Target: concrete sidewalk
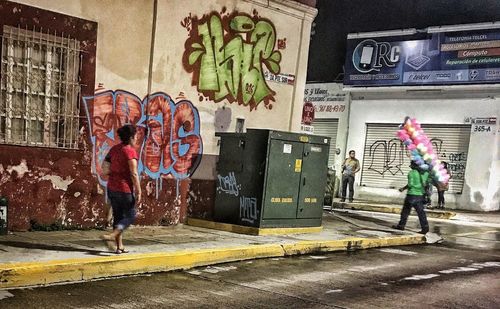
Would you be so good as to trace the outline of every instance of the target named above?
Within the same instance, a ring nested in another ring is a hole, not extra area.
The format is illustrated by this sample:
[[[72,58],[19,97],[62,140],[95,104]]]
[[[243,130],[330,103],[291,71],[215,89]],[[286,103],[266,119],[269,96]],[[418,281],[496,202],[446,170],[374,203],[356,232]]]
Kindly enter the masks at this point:
[[[184,225],[171,227],[133,227],[124,234],[125,245],[129,253],[117,255],[108,251],[98,237],[106,232],[100,230],[44,232],[22,232],[0,237],[0,288],[6,288],[49,284],[53,283],[82,281],[116,276],[174,270],[249,259],[286,256],[300,254],[352,250],[391,246],[418,244],[426,243],[424,237],[419,234],[398,231],[373,223],[369,223],[361,225],[343,220],[331,214],[324,214],[323,229],[320,233],[268,236],[251,236]]]
[[[333,202],[333,208],[340,209],[346,209],[366,211],[386,213],[399,214],[401,213],[402,205],[391,204],[387,203],[381,203],[370,201],[362,201],[346,202]],[[456,216],[458,212],[454,211],[445,209],[444,210],[434,209],[425,209],[427,217],[431,218],[446,219],[450,219]],[[414,209],[410,214],[412,216],[416,216]],[[324,209],[330,209],[329,207]]]

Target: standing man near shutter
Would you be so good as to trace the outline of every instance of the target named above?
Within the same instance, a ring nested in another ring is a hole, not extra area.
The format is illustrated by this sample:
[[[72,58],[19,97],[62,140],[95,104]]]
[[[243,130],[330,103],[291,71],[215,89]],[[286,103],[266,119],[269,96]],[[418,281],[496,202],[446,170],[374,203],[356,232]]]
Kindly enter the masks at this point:
[[[342,195],[341,202],[345,202],[346,197],[347,185],[349,185],[349,202],[353,202],[354,190],[354,186],[355,174],[360,171],[360,167],[359,160],[355,158],[355,151],[350,149],[349,153],[349,157],[345,159],[342,165]]]

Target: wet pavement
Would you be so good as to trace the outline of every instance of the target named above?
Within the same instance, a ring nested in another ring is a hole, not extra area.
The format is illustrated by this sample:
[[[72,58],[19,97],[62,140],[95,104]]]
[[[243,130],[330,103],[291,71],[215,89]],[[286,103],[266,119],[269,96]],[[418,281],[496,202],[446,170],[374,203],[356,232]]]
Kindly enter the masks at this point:
[[[500,251],[499,243],[500,229],[495,222],[444,220],[431,219],[430,224],[433,231],[441,233],[445,238],[442,244],[374,249],[362,251],[257,260],[205,267],[184,271],[97,281],[32,289],[17,289],[0,292],[0,307],[7,308],[250,308],[497,308],[500,303]],[[399,219],[397,215],[381,214],[349,211],[337,214],[362,228],[373,225],[388,227]],[[408,228],[418,230],[418,224],[415,218],[410,218]]]
[[[490,250],[500,250],[500,213],[494,213],[475,214],[462,213],[451,219],[429,219],[430,227],[430,232],[436,233],[440,235],[444,238],[444,243],[451,243],[457,246],[461,245]],[[364,222],[369,222],[388,227],[398,222],[400,216],[396,214],[388,214],[372,212],[346,210],[332,212],[342,217],[346,217]],[[410,216],[405,230],[416,231],[420,230],[418,218]]]

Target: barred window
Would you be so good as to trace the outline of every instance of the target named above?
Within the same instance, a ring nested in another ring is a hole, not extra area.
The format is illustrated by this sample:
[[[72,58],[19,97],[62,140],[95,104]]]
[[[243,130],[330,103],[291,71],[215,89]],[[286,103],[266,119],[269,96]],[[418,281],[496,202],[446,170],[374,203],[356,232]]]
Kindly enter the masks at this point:
[[[80,44],[76,40],[39,31],[32,31],[8,26],[4,26],[2,38],[1,65],[0,122],[0,143],[75,149],[78,148],[78,134],[80,113],[79,102],[80,86],[79,82],[80,62]]]

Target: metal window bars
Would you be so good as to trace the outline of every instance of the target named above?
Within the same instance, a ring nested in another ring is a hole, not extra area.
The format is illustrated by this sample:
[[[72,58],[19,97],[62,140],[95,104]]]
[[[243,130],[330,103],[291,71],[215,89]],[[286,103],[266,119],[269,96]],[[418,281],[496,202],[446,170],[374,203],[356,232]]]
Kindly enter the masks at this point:
[[[79,132],[80,114],[79,96],[81,87],[79,75],[82,55],[80,48],[80,43],[76,40],[54,33],[24,29],[8,26],[4,26],[2,35],[0,105],[0,143],[8,144],[77,149]]]

